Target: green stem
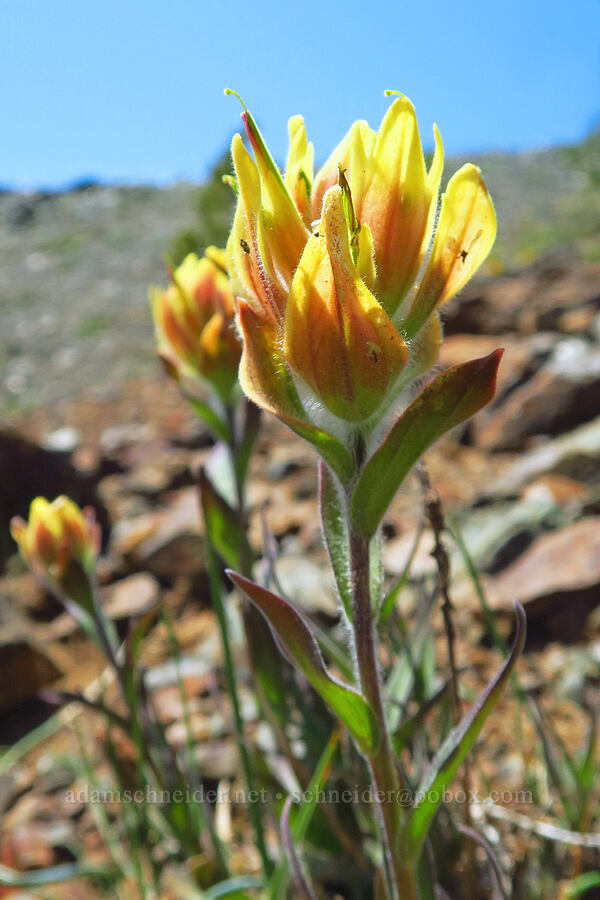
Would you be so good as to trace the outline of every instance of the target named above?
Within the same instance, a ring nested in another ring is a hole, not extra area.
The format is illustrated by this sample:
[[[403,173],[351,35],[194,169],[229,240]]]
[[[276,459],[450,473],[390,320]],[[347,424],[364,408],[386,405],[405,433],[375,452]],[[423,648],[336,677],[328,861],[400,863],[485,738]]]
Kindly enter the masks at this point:
[[[416,877],[413,865],[406,859],[401,859],[402,854],[400,845],[403,822],[402,809],[398,802],[400,790],[403,786],[392,747],[385,715],[379,671],[373,618],[371,608],[369,540],[357,535],[350,527],[350,566],[352,577],[352,619],[358,673],[361,690],[370,707],[378,727],[379,737],[378,747],[367,757],[372,776],[384,855],[384,870],[386,877],[389,900],[418,900]]]
[[[207,561],[211,595],[221,634],[227,689],[232,701],[234,724],[247,791],[250,818],[255,832],[256,842],[265,875],[269,876],[272,870],[272,865],[267,852],[264,831],[250,758],[246,741],[245,732],[235,677],[233,657],[229,636],[229,627],[220,582],[220,574],[215,553],[209,541],[207,547]]]
[[[261,812],[258,803],[258,796],[248,748],[236,681],[232,650],[229,635],[229,625],[222,593],[219,568],[215,551],[209,541],[207,545],[207,556],[210,591],[219,626],[222,642],[227,689],[231,698],[236,736],[246,785],[250,818],[255,833],[256,843],[261,859],[263,871],[267,877],[271,874],[273,866],[268,854]],[[238,471],[237,460],[238,443],[235,424],[235,410],[229,405],[225,411],[225,420],[227,424],[228,444],[235,481],[236,500],[235,509],[242,529],[246,532],[247,516],[245,505],[245,484]],[[249,551],[243,548],[239,562],[241,573],[251,578],[252,560]]]

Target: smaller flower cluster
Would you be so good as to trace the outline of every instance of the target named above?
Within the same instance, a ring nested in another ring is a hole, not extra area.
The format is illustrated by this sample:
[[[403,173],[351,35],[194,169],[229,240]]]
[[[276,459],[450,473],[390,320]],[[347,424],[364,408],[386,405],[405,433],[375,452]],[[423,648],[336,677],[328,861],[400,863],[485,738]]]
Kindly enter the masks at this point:
[[[61,495],[52,502],[42,497],[35,498],[31,504],[28,522],[17,516],[11,523],[11,533],[19,548],[20,554],[29,567],[53,590],[74,600],[88,604],[91,598],[90,581],[100,548],[100,532],[92,508],[82,510],[69,498]]]
[[[154,287],[150,289],[150,299],[159,354],[171,376],[178,381],[185,378],[200,380],[214,390],[222,402],[227,403],[237,382],[237,371],[241,353],[241,345],[233,325],[235,308],[228,278],[224,251],[210,246],[202,258],[190,253],[177,268],[170,270],[170,283],[167,288]]]

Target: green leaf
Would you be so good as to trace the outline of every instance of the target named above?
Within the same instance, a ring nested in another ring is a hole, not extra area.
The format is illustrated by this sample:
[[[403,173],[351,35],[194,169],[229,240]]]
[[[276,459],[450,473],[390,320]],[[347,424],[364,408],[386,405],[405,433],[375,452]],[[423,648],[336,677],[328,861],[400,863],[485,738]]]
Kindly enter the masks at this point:
[[[227,424],[209,404],[186,393],[183,393],[186,399],[192,407],[197,416],[204,422],[217,439],[228,443],[230,439],[229,429]]]
[[[227,574],[243,594],[260,610],[270,626],[282,652],[301,670],[309,682],[351,733],[363,751],[370,752],[376,747],[379,739],[370,709],[363,697],[352,687],[337,680],[328,671],[313,633],[299,612],[287,601],[237,573],[228,570]]]
[[[600,886],[600,871],[593,871],[584,873],[573,880],[567,889],[567,900],[575,900],[582,897],[589,891]]]
[[[341,602],[347,617],[351,622],[352,616],[352,584],[349,563],[350,546],[346,512],[345,507],[347,502],[328,466],[321,461],[319,467],[319,502],[322,526],[326,545],[334,574]]]
[[[293,879],[296,890],[305,900],[317,900],[315,895],[305,876],[297,853],[293,836],[291,830],[289,818],[292,801],[292,797],[290,794],[285,803],[281,819],[281,829],[282,841],[290,868],[293,874]]]
[[[84,877],[96,877],[107,876],[111,874],[111,869],[80,863],[66,863],[51,867],[25,872],[21,872],[0,864],[0,885],[8,885],[12,887],[19,887],[26,888],[42,886]]]
[[[388,722],[390,730],[394,731],[400,721],[400,709],[405,707],[418,681],[423,681],[423,673],[426,666],[426,658],[432,634],[431,621],[435,606],[435,595],[431,594],[419,607],[416,623],[410,634],[403,632],[397,661],[385,682],[385,693],[394,704],[388,711]]]
[[[399,756],[412,738],[416,730],[423,725],[426,717],[448,694],[450,682],[446,682],[432,697],[422,703],[417,711],[412,715],[406,718],[400,723],[391,736],[392,744],[395,753]]]
[[[318,761],[307,789],[302,796],[309,798],[302,802],[295,816],[292,817],[291,833],[295,843],[300,843],[304,840],[316,810],[319,795],[327,780],[332,762],[340,739],[340,732],[337,728],[331,735]],[[288,859],[282,855],[270,880],[267,893],[268,900],[278,900],[284,894],[288,878]]]
[[[247,560],[251,559],[251,552],[248,544],[240,517],[217,491],[208,476],[205,470],[201,470],[199,477],[199,483],[201,502],[206,530],[211,543],[219,555],[229,567],[242,567]]]
[[[398,580],[384,598],[380,609],[378,621],[378,628],[380,629],[386,624],[395,608],[398,600],[409,579],[411,566],[413,562],[423,533],[422,526],[417,532],[414,542],[403,570]]]
[[[205,900],[221,900],[221,898],[229,898],[229,900],[247,900],[248,895],[245,892],[249,890],[262,887],[263,883],[262,879],[256,876],[238,876],[219,883],[213,886],[198,896]]]
[[[286,415],[281,412],[276,412],[280,419],[297,434],[312,444],[324,460],[340,479],[343,485],[348,485],[355,472],[355,467],[351,454],[337,438],[314,425],[301,420],[294,416]]]
[[[450,531],[456,542],[467,571],[475,589],[482,611],[483,616],[494,646],[500,653],[506,653],[508,649],[506,642],[498,630],[494,616],[488,602],[479,574],[460,531],[456,523],[450,519]]]
[[[150,629],[161,612],[164,605],[164,597],[160,597],[152,605],[149,609],[137,618],[131,621],[128,634],[125,641],[125,667],[132,671],[138,663],[143,641]]]
[[[431,822],[443,798],[444,793],[478,736],[487,718],[496,704],[524,646],[526,634],[526,615],[522,606],[515,601],[516,627],[515,637],[509,656],[499,671],[490,681],[473,706],[448,736],[435,756],[417,791],[418,804],[413,808],[407,825],[408,831],[408,845],[411,859],[418,859]]]
[[[236,441],[234,457],[234,465],[237,478],[240,483],[244,482],[246,478],[255,443],[260,429],[261,411],[254,403],[244,398],[241,408],[241,413],[243,417],[243,422],[240,439]]]
[[[358,480],[352,496],[351,509],[353,527],[360,536],[371,538],[375,533],[393,498],[404,479],[426,449],[445,433],[473,415],[491,400],[494,394],[498,367],[503,351],[497,350],[488,356],[449,368],[424,389],[398,420],[383,443],[366,464]]]

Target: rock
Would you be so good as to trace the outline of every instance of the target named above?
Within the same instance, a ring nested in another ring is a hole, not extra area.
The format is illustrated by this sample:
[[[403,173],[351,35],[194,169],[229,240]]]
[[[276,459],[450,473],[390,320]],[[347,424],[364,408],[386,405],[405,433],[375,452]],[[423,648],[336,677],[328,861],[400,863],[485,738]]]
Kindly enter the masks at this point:
[[[323,613],[330,618],[337,619],[339,615],[339,609],[333,577],[329,568],[318,564],[302,556],[283,555],[278,557],[275,566],[277,577],[285,594],[302,609],[309,613]]]
[[[549,518],[556,508],[554,497],[548,494],[520,500],[514,503],[500,503],[474,510],[459,522],[460,533],[474,563],[479,570],[492,572],[498,571],[515,559],[543,529]],[[458,552],[452,552],[452,576],[457,577],[465,571],[464,561]]]
[[[545,640],[553,638],[566,642],[577,639],[588,613],[600,603],[600,517],[588,517],[567,527],[540,537],[507,569],[490,583],[488,594],[490,606],[497,608],[508,606],[516,599],[526,607],[532,638]]]
[[[460,333],[494,335],[518,330],[520,311],[524,309],[535,285],[535,275],[530,271],[515,277],[503,277],[488,281],[480,281],[473,283],[464,291],[456,302],[449,304],[443,315],[445,332],[449,335]]]
[[[159,578],[196,575],[205,571],[203,532],[197,490],[191,487],[177,492],[169,497],[167,506],[162,509],[116,524],[111,550],[112,555],[122,556],[133,569],[149,571]]]
[[[157,580],[147,572],[140,572],[114,583],[102,591],[102,604],[104,613],[110,618],[116,620],[142,615],[150,609],[159,598],[160,590]]]
[[[176,660],[171,659],[160,665],[153,666],[146,674],[145,681],[149,690],[157,690],[174,685],[179,685],[180,680],[195,679],[204,685],[207,676],[212,676],[215,664],[214,660],[198,656],[188,657],[181,656]]]
[[[33,638],[17,635],[4,634],[0,640],[0,712],[9,709],[24,701],[35,697],[41,689],[48,686],[64,674],[52,653]]]
[[[19,616],[29,617],[37,621],[47,621],[53,618],[61,607],[56,599],[43,588],[38,580],[25,569],[25,564],[19,560],[19,565],[23,567],[21,571],[15,572],[11,571],[2,576],[0,587],[0,624],[9,617],[13,617],[15,613]]]
[[[598,475],[598,463],[600,459],[600,416],[591,422],[526,453],[500,475],[488,492],[488,496],[508,496],[516,494],[529,482],[547,473],[558,473],[581,481],[596,480]]]
[[[80,432],[76,428],[65,426],[54,431],[45,436],[42,442],[42,446],[46,449],[56,453],[62,453],[66,455],[70,455],[78,448],[81,441],[81,437]]]
[[[513,331],[529,334],[544,331],[572,330],[573,323],[566,314],[583,309],[597,310],[600,306],[600,265],[577,264],[573,261],[544,260],[517,274],[485,281],[480,279],[468,286],[457,301],[449,305],[444,312],[445,331],[447,335],[461,333],[492,335]],[[589,327],[589,312],[582,327]]]
[[[588,492],[585,486],[581,482],[563,475],[554,473],[549,473],[540,477],[527,486],[523,492],[523,499],[527,501],[538,502],[548,501],[559,506],[572,506],[578,509],[588,496]]]
[[[194,481],[190,468],[188,453],[171,449],[159,454],[153,459],[134,468],[123,481],[123,486],[129,491],[153,498],[164,492],[192,485]]]
[[[204,779],[219,780],[227,778],[232,778],[237,772],[239,768],[239,753],[236,742],[232,740],[222,740],[215,742],[198,744],[195,749],[195,755]]]
[[[531,377],[515,388],[505,400],[500,393],[498,400],[481,416],[477,417],[474,424],[477,443],[484,448],[496,451],[521,450],[532,435],[558,435],[591,420],[600,408],[600,350],[581,338],[564,339],[556,345],[546,363]]]
[[[101,446],[106,453],[111,454],[133,445],[149,442],[155,436],[153,428],[150,425],[141,423],[128,423],[107,428],[102,433],[100,439]]]

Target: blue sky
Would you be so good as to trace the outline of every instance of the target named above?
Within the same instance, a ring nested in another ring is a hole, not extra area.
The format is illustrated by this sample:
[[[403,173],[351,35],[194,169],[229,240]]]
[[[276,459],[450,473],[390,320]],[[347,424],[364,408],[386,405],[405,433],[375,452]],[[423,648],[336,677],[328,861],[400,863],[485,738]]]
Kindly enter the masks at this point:
[[[0,0],[0,24],[3,48],[0,58],[0,184],[55,186],[85,176],[128,181],[162,181],[203,177],[239,125],[239,103],[222,92],[226,85],[239,91],[256,117],[274,154],[281,160],[285,155],[287,117],[302,111],[319,160],[324,158],[354,119],[365,118],[376,127],[386,107],[383,88],[399,89],[415,103],[425,145],[431,145],[431,123],[438,122],[448,153],[498,149],[533,148],[578,140],[597,122],[600,111],[600,0],[478,0],[407,2],[403,0],[350,0],[344,3],[289,4],[280,0],[227,0],[211,3],[169,0]]]

